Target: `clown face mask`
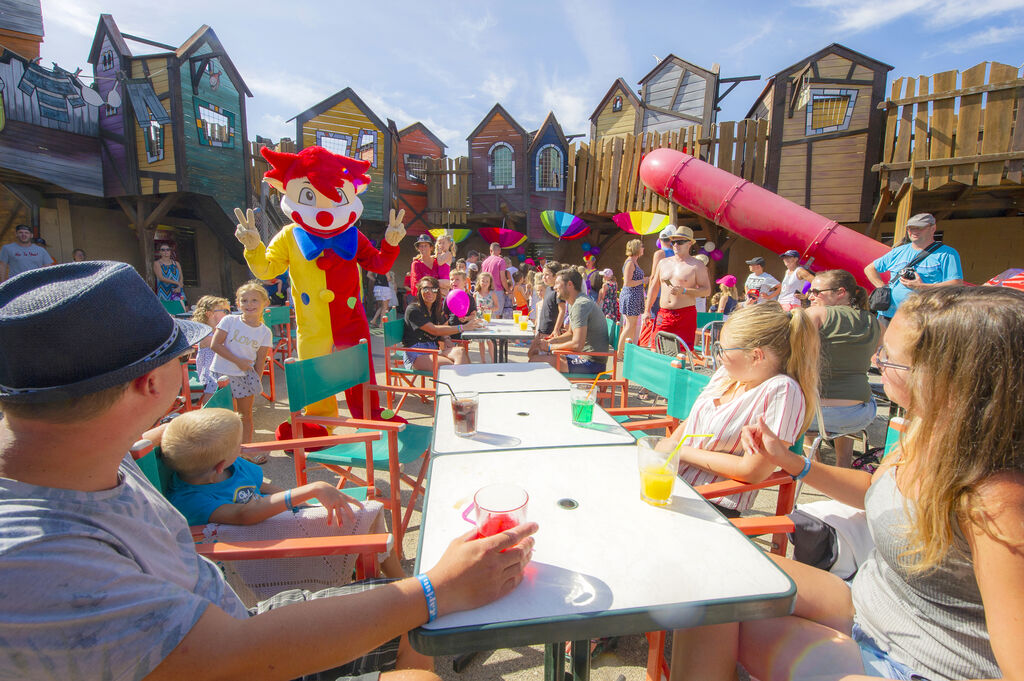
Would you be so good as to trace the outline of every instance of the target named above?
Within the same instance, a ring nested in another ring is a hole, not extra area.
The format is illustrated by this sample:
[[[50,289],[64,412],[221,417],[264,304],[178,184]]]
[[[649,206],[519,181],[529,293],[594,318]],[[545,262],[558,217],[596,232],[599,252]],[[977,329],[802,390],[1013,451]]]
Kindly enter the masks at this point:
[[[318,191],[307,178],[294,178],[285,187],[285,194],[281,200],[281,210],[296,223],[314,234],[321,236],[333,236],[351,227],[361,215],[363,206],[352,183],[346,182],[337,189],[342,201],[335,202]]]

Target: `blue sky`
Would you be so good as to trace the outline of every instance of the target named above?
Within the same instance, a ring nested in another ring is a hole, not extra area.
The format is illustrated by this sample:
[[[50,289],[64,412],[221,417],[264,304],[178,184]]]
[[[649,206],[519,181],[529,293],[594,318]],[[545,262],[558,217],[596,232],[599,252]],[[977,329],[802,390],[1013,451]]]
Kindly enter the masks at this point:
[[[441,0],[356,2],[235,0],[190,4],[105,0],[41,0],[46,34],[42,61],[92,73],[86,59],[100,12],[111,13],[123,32],[179,46],[204,22],[214,29],[254,95],[247,104],[249,136],[294,137],[294,124],[284,121],[349,85],[383,118],[393,118],[401,128],[419,119],[449,145],[449,155],[465,155],[465,138],[497,100],[527,129],[535,129],[551,109],[568,134],[589,132],[589,116],[617,76],[633,86],[668,52],[707,68],[718,62],[723,76],[762,75],[762,81],[742,84],[725,99],[718,120],[738,120],[745,114],[768,77],[834,41],[895,67],[889,77],[927,75],[950,69],[963,70],[982,61],[998,61],[1019,67],[1024,59],[1024,0],[813,0],[710,3],[592,0],[517,0],[502,3]],[[131,42],[135,54],[157,51]]]

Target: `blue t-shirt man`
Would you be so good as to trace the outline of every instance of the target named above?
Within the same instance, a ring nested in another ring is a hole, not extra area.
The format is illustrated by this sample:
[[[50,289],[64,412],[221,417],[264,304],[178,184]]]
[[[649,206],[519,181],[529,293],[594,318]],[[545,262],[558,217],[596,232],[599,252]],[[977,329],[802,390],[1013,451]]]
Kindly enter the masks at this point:
[[[171,502],[185,517],[189,525],[199,525],[208,523],[211,514],[218,508],[226,504],[244,504],[254,498],[262,496],[260,489],[263,483],[262,468],[239,456],[229,469],[230,473],[228,478],[220,482],[198,485],[190,484],[183,481],[175,473],[168,498]]]
[[[878,312],[879,316],[888,320],[892,318],[901,304],[915,290],[897,275],[905,268],[926,248],[932,244],[935,227],[935,219],[929,214],[918,214],[908,220],[907,227],[912,242],[895,248],[871,263],[878,274],[890,272],[891,276],[889,283],[892,293],[892,304],[888,310]],[[916,281],[927,285],[963,279],[962,269],[959,255],[956,250],[946,245],[941,245],[914,267],[917,277]]]

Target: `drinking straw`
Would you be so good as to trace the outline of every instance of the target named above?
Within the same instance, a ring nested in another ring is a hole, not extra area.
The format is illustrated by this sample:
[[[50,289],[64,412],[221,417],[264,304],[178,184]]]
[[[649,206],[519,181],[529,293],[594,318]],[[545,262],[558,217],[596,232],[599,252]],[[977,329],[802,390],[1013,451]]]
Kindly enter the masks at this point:
[[[430,378],[434,383],[438,383],[443,385],[448,389],[451,394],[453,400],[457,399],[455,395],[454,391],[448,383],[439,380],[435,378]]]
[[[689,434],[682,437],[670,456],[666,460],[660,470],[667,470],[672,459],[682,445],[685,440],[692,437],[711,437],[715,434]]]
[[[602,376],[606,375],[610,375],[613,373],[610,371],[604,371],[597,374],[587,394],[588,399],[595,389],[598,381]]]

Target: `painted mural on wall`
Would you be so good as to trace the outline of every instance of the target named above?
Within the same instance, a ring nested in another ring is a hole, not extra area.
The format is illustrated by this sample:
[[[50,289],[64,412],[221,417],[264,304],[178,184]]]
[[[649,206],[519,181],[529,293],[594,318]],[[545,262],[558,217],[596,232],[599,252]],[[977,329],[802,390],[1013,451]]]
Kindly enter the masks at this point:
[[[90,136],[98,135],[99,107],[106,103],[100,94],[83,83],[76,74],[63,69],[56,65],[49,69],[27,61],[11,51],[4,50],[0,56],[0,102],[3,106],[5,120],[18,121]]]

